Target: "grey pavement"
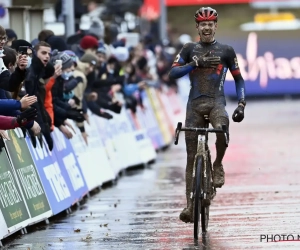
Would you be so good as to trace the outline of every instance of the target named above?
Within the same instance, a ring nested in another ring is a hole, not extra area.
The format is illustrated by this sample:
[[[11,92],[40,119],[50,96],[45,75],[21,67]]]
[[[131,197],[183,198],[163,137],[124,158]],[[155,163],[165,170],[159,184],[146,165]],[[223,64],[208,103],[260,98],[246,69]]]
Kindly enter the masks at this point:
[[[270,101],[247,102],[245,121],[239,124],[231,122],[230,127],[230,144],[224,160],[224,164],[226,175],[225,186],[217,191],[217,195],[210,208],[209,233],[197,242],[193,241],[193,224],[182,223],[179,219],[179,213],[185,205],[185,198],[184,194],[185,152],[184,137],[180,138],[180,145],[172,147],[165,152],[159,154],[157,162],[146,169],[131,171],[119,180],[115,186],[100,191],[89,199],[70,215],[50,220],[51,224],[43,226],[42,230],[29,230],[28,234],[23,235],[6,244],[7,249],[25,250],[56,249],[88,250],[109,249],[142,249],[216,249],[227,250],[250,249],[300,249],[300,241],[269,242],[265,239],[260,240],[264,235],[289,234],[293,235],[295,240],[300,232],[300,143],[300,100],[274,100]],[[215,135],[210,135],[210,144],[213,156],[215,155],[214,143]],[[232,103],[228,103],[228,111],[231,115],[235,107]]]

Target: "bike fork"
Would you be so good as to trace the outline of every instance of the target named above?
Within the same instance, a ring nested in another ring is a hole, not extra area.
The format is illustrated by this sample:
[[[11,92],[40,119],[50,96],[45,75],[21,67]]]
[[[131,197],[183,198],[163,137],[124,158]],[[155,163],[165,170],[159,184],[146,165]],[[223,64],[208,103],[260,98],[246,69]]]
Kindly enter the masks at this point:
[[[193,166],[192,181],[193,182],[192,185],[193,189],[191,191],[190,195],[190,199],[193,200],[195,193],[194,195],[195,187],[195,181],[196,169],[197,157],[199,156],[203,156],[203,160],[202,165],[203,169],[201,170],[204,171],[204,178],[206,178],[206,156],[204,152],[205,152],[205,143],[206,139],[205,135],[199,134],[201,135],[198,135],[197,154],[196,153]],[[200,193],[202,199],[204,196],[203,191],[201,186],[201,191]],[[206,193],[205,196],[206,198]],[[202,174],[201,172],[200,174]]]

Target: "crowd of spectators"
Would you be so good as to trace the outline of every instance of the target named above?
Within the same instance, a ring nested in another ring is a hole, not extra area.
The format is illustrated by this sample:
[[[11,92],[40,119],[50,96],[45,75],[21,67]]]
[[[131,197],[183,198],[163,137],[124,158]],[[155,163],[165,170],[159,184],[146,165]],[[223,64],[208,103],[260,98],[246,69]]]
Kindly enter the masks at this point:
[[[78,127],[84,140],[88,145],[88,136],[85,130],[85,124],[89,122],[88,109],[94,114],[104,119],[113,119],[115,114],[119,114],[123,106],[135,113],[137,106],[143,107],[141,93],[150,84],[155,83],[156,88],[166,84],[176,90],[176,83],[168,78],[168,73],[173,60],[173,55],[168,54],[162,45],[158,43],[151,43],[151,36],[142,37],[137,45],[130,47],[126,46],[126,39],[118,40],[115,35],[110,34],[108,29],[103,30],[103,25],[96,22],[85,32],[80,31],[68,38],[56,36],[52,30],[41,30],[37,38],[32,41],[28,41],[19,38],[13,30],[0,27],[0,133],[2,138],[9,139],[5,130],[21,127],[24,133],[28,133],[34,146],[38,143],[43,144],[42,135],[51,151],[55,142],[51,134],[56,126],[69,140],[73,137],[74,129],[68,120],[73,120]]]

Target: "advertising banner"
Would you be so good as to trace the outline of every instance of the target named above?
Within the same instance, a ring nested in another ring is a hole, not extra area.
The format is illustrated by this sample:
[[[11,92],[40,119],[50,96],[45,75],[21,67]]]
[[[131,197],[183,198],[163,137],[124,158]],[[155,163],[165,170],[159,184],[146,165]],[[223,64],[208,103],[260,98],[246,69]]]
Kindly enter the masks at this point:
[[[135,137],[137,145],[138,145],[139,151],[140,156],[143,163],[148,163],[156,158],[157,155],[155,150],[152,144],[151,140],[147,134],[147,132],[145,129],[141,129],[139,130],[134,132]]]
[[[127,167],[128,167],[127,162],[129,160],[128,157],[123,149],[124,145],[124,142],[122,142],[120,136],[119,138],[120,132],[118,129],[118,127],[120,123],[120,115],[112,112],[113,111],[107,110],[105,111],[109,113],[115,118],[108,120],[107,121],[108,125],[106,128],[107,133],[111,135],[114,149],[115,147],[115,152],[118,152],[118,157],[114,159],[114,161],[118,167],[119,171],[119,172]]]
[[[97,121],[95,120],[93,115],[89,113],[90,120],[90,124],[85,123],[85,128],[88,135],[88,143],[87,150],[89,159],[89,163],[91,166],[92,172],[90,172],[94,177],[95,185],[99,185],[100,181],[102,183],[115,179],[115,174],[109,161],[106,150],[104,144],[102,139],[101,141],[101,136],[97,128]]]
[[[173,121],[173,126],[176,127],[178,122],[180,122],[185,120],[185,110],[184,108],[186,101],[183,102],[176,92],[172,89],[164,88],[163,90],[169,101],[167,102],[169,103],[168,107],[170,108],[170,112],[172,113]]]
[[[254,2],[263,1],[263,0],[205,0],[205,5],[222,4],[237,4]],[[201,4],[199,0],[165,0],[167,6],[180,6],[193,5],[197,5]],[[265,2],[266,0],[264,0]],[[268,0],[266,1],[270,1]]]
[[[162,112],[163,112],[165,118],[165,122],[168,127],[169,131],[169,133],[172,135],[170,136],[174,136],[175,132],[174,122],[173,120],[174,116],[173,115],[173,111],[171,107],[170,106],[169,100],[165,94],[163,92],[156,90],[157,96],[159,100]]]
[[[14,130],[8,130],[8,134],[11,140],[10,141],[6,140],[5,143],[7,148],[8,154],[10,159],[17,178],[18,183],[21,188],[23,195],[25,201],[29,212],[32,219],[31,222],[36,222],[47,218],[51,216],[52,214],[42,183],[39,176],[35,165],[22,133],[21,129],[16,129]]]
[[[0,211],[0,221],[1,225],[0,230],[0,234],[1,238],[6,235],[26,226],[30,223],[30,217],[22,194],[17,182],[14,172],[8,158],[4,147],[0,153]]]
[[[83,174],[85,180],[89,191],[90,191],[98,187],[102,184],[101,180],[99,176],[100,175],[99,171],[96,171],[99,169],[98,162],[96,165],[94,160],[92,159],[98,159],[92,153],[92,147],[94,143],[95,140],[97,140],[99,145],[99,137],[94,134],[91,134],[94,136],[89,136],[88,139],[88,146],[85,142],[81,134],[81,132],[75,123],[71,120],[67,121],[72,125],[76,133],[75,135],[73,132],[73,137],[71,138],[71,142],[78,161],[80,166],[82,166],[81,170]],[[89,135],[91,133],[89,133],[85,132]],[[86,130],[86,125],[85,128]]]
[[[295,51],[298,51],[298,46],[294,39],[273,39],[266,37],[267,32],[265,30],[264,34],[255,32],[246,33],[239,39],[222,39],[222,42],[230,44],[235,49],[241,73],[245,81],[246,95],[265,95],[288,94],[300,94],[300,86],[299,82],[300,76],[300,54]],[[235,84],[231,75],[228,71],[226,79],[225,94],[232,96],[236,96]],[[276,32],[280,36],[279,32]],[[284,41],[284,47],[282,45]]]
[[[88,188],[85,180],[81,170],[81,166],[80,166],[69,139],[66,139],[62,133],[55,128],[52,134],[53,139],[55,143],[54,142],[53,152],[57,159],[58,165],[62,171],[66,171],[66,175],[68,178],[66,179],[68,187],[71,187],[71,195],[74,199],[72,204],[76,203],[84,197],[88,192]]]
[[[142,127],[146,130],[147,134],[151,141],[152,145],[155,149],[158,149],[159,147],[158,142],[151,132],[152,132],[151,128],[145,121],[145,113],[144,115],[145,110],[138,106],[137,108],[136,115],[137,119],[139,120],[142,125],[141,127]],[[150,123],[152,122],[150,121],[149,121]],[[132,114],[127,114],[130,115]]]
[[[131,116],[132,113],[127,112],[125,108],[124,108],[119,116],[123,117],[122,129],[124,133],[124,139],[127,143],[125,144],[127,148],[128,154],[134,155],[135,159],[135,163],[131,162],[130,166],[139,164],[143,163],[147,163],[152,160],[156,157],[156,153],[155,148],[150,137],[149,136],[147,131],[146,126],[142,118],[138,115],[140,107],[137,107],[136,117],[139,121],[141,126],[139,129],[134,129],[130,126]],[[152,121],[147,121],[150,123]]]
[[[115,122],[117,133],[116,135],[117,139],[117,147],[124,152],[124,157],[126,161],[126,165],[127,167],[141,164],[143,162],[140,156],[140,151],[137,143],[135,138],[134,131],[131,125],[130,120],[126,111],[126,109],[123,105],[121,112],[117,117],[116,124]]]
[[[100,134],[104,133],[106,135],[103,137],[103,141],[107,155],[115,175],[116,177],[122,169],[122,163],[120,160],[120,156],[114,140],[113,131],[109,128],[110,124],[108,120],[100,117],[97,117],[96,115],[92,115],[95,120],[97,125],[97,128]],[[111,111],[106,110],[105,112],[109,112]],[[112,114],[114,113],[109,113]]]
[[[52,211],[54,215],[59,213],[64,210],[70,207],[73,203],[76,197],[72,196],[71,190],[72,190],[71,184],[67,180],[69,179],[67,171],[63,168],[60,167],[55,154],[48,149],[47,144],[44,139],[43,147],[41,147],[40,143],[36,143],[36,148],[34,148],[29,137],[26,137],[26,142],[34,162],[37,167],[38,173],[44,188]]]
[[[0,226],[1,224],[0,231],[0,240],[4,238],[6,235],[7,237],[9,233],[8,231],[4,217],[0,209]],[[2,207],[0,208],[1,210],[2,208]]]
[[[163,138],[164,142],[164,146],[166,146],[170,144],[172,140],[172,136],[169,128],[168,123],[165,116],[164,111],[162,107],[158,98],[156,90],[153,88],[147,88],[146,90],[148,98],[150,99],[150,102],[153,109],[154,113],[159,125]]]
[[[132,112],[130,109],[127,109],[127,114],[129,115],[131,124],[131,127],[135,129],[135,130],[140,129],[144,128],[143,127],[143,125],[140,120],[137,114],[137,113]],[[137,110],[139,107],[140,106],[137,106]]]
[[[152,142],[155,147],[155,149],[158,149],[164,146],[164,140],[158,121],[156,117],[149,98],[147,92],[145,91],[143,92],[142,93],[142,98],[144,109],[140,112],[138,113],[141,118],[140,120],[144,123],[143,127],[147,129],[148,136],[152,139]]]

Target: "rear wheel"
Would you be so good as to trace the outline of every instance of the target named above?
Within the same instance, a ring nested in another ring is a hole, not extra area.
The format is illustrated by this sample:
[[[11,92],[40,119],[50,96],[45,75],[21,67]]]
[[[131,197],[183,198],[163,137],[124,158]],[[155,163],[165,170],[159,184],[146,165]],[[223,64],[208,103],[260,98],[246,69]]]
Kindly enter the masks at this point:
[[[199,231],[200,217],[201,209],[201,197],[202,177],[202,167],[203,157],[201,156],[197,156],[195,163],[195,168],[196,174],[195,172],[194,189],[194,238],[197,239],[198,239]]]

